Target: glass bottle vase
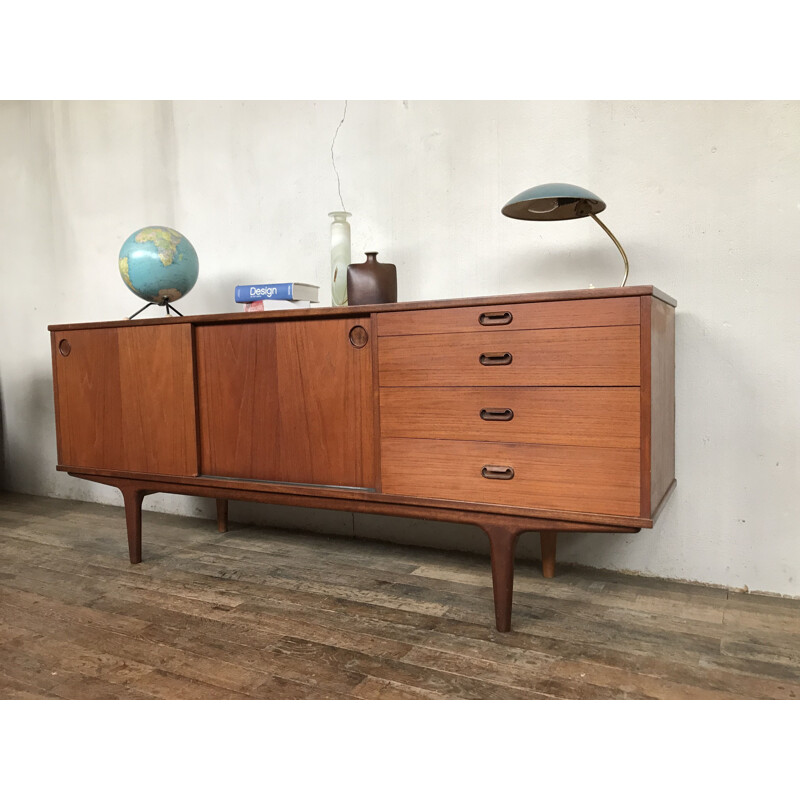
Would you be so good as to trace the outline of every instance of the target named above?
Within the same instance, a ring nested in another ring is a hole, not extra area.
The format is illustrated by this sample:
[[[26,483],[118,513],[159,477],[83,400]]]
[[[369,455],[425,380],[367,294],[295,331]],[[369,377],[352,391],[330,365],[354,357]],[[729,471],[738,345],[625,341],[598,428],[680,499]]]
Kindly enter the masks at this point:
[[[348,304],[347,291],[347,270],[351,257],[351,247],[350,226],[347,219],[351,214],[345,211],[337,211],[328,213],[331,220],[331,286],[332,306],[343,306]]]

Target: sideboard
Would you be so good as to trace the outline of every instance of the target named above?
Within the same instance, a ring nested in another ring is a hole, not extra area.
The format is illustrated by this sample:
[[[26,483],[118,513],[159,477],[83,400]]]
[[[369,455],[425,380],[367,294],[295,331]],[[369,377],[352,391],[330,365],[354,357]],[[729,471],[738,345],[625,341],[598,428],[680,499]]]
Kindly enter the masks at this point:
[[[54,383],[58,469],[77,477],[118,487],[123,495],[131,563],[141,562],[141,507],[144,496],[159,492],[216,497],[219,528],[225,530],[230,499],[469,523],[482,527],[489,539],[497,629],[510,630],[515,543],[523,531],[539,532],[544,576],[554,575],[558,531],[634,532],[650,526],[674,484],[674,300],[652,286],[643,286],[336,308],[317,308],[50,326]]]

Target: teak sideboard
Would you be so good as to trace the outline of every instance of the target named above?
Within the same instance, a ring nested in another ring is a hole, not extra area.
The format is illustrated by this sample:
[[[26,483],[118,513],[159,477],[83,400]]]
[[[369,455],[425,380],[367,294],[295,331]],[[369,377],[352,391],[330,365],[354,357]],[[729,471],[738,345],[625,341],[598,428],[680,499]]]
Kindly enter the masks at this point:
[[[50,326],[59,470],[122,490],[131,563],[141,562],[141,506],[144,495],[160,492],[216,497],[220,531],[227,528],[227,501],[232,499],[469,523],[481,527],[489,537],[497,629],[510,630],[515,543],[523,531],[540,532],[544,576],[553,576],[558,531],[634,532],[650,526],[674,483],[674,301],[651,285],[385,305],[228,314]]]

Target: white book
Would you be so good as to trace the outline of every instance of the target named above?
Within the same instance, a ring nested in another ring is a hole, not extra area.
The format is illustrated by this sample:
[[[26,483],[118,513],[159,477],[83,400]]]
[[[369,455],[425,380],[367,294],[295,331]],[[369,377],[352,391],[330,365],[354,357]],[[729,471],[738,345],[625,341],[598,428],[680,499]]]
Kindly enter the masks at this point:
[[[307,308],[311,307],[311,302],[307,300],[258,300],[253,302],[243,303],[244,311],[249,312],[255,312],[284,309],[299,308]]]

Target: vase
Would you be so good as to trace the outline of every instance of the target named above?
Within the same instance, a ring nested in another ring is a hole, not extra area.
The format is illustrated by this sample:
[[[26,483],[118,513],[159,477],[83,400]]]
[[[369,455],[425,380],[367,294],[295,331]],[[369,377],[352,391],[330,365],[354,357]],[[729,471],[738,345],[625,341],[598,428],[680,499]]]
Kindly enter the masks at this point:
[[[362,305],[388,303],[393,303],[397,301],[397,283],[396,266],[392,264],[385,264],[377,262],[377,252],[366,252],[366,261],[362,264],[352,264],[347,267],[347,293],[350,305]]]
[[[329,212],[331,220],[331,285],[332,305],[337,306],[348,305],[347,280],[347,270],[351,257],[351,249],[350,226],[347,220],[351,213],[343,211]]]

